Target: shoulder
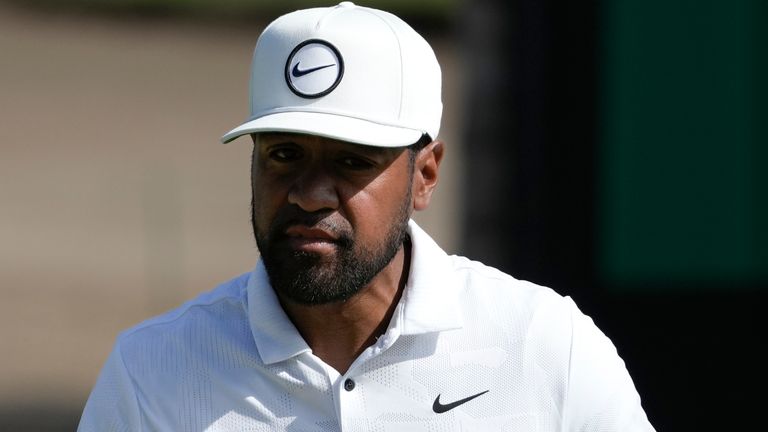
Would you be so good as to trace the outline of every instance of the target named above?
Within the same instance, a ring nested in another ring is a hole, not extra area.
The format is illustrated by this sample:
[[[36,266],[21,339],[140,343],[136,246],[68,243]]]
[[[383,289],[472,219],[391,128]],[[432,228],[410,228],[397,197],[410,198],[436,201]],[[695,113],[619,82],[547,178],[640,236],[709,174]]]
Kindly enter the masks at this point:
[[[199,337],[215,333],[226,327],[226,322],[239,319],[247,320],[246,287],[252,273],[246,273],[221,284],[212,290],[204,293],[174,309],[140,323],[122,332],[118,337],[115,347],[123,357],[133,357],[147,353],[148,347],[159,344],[170,344],[176,347],[193,337]]]
[[[578,308],[570,297],[560,295],[553,289],[527,281],[518,279],[497,269],[460,256],[452,256],[451,260],[455,277],[459,282],[458,292],[460,304],[469,322],[476,321],[478,326],[502,329],[513,342],[525,346],[526,350],[541,367],[548,370],[558,370],[558,374],[567,373],[570,351],[573,340],[574,332],[586,328],[588,332],[594,329],[588,326],[576,325],[585,321],[592,322]]]
[[[78,430],[87,431],[118,430],[141,430],[147,418],[163,421],[169,417],[162,411],[186,391],[190,377],[205,376],[204,370],[218,365],[231,366],[237,359],[249,360],[248,350],[237,349],[248,345],[245,291],[250,274],[244,274],[220,285],[175,309],[134,326],[120,334],[88,400]],[[152,430],[178,430],[167,424],[163,427],[148,427]]]
[[[552,289],[532,282],[518,279],[498,269],[464,257],[454,255],[449,257],[452,267],[453,275],[458,279],[460,292],[465,296],[481,297],[493,302],[500,302],[505,307],[514,305],[515,310],[526,310],[529,314],[551,310],[558,313],[572,304],[570,298],[562,296]]]

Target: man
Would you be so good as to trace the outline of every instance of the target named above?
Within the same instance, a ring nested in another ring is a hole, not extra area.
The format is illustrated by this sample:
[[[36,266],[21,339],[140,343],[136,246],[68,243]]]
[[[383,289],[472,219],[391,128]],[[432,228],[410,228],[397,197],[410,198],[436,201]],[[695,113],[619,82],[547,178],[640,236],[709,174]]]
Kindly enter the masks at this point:
[[[611,343],[569,299],[464,258],[446,255],[410,218],[412,212],[428,207],[446,145],[437,139],[441,114],[440,68],[429,45],[403,21],[390,14],[344,2],[335,7],[303,10],[280,17],[264,30],[253,53],[250,119],[224,136],[224,143],[243,135],[252,136],[252,223],[261,258],[254,271],[232,280],[173,311],[122,333],[87,403],[79,429],[83,431],[532,431],[652,431],[629,375]]]

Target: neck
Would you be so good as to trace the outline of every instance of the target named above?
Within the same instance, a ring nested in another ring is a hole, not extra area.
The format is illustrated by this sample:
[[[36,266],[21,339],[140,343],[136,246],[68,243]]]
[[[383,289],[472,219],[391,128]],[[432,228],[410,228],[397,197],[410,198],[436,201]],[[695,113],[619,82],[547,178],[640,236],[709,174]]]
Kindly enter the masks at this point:
[[[346,372],[357,357],[367,348],[375,343],[379,336],[385,332],[404,289],[410,268],[411,252],[410,242],[406,241],[389,264],[355,295],[346,301],[322,305],[301,305],[280,297],[281,305],[315,355],[342,374]]]

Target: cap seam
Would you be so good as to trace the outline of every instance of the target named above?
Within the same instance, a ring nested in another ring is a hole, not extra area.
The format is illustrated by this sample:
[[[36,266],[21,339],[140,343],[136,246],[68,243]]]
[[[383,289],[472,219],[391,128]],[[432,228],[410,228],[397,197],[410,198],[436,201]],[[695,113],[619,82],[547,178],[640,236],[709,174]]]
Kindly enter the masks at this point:
[[[396,41],[398,45],[398,55],[400,62],[400,93],[398,113],[398,119],[402,118],[404,87],[404,61],[402,53],[403,53],[402,45],[400,39],[396,30],[392,27],[391,23],[386,20],[381,16],[375,13],[368,11],[364,11],[375,17],[384,23],[390,30]]]
[[[315,22],[314,30],[317,31],[322,27],[323,23],[328,17],[333,15],[339,12],[338,7],[338,6],[334,7],[330,7],[318,18],[316,24]]]

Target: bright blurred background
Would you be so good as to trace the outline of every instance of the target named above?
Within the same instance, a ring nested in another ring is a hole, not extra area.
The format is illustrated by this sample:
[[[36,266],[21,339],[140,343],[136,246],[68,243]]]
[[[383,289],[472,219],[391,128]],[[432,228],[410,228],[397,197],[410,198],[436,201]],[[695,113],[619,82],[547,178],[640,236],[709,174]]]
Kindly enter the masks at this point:
[[[768,3],[758,0],[610,0],[564,3],[553,0],[498,0],[360,1],[356,3],[392,10],[412,24],[434,46],[443,69],[445,111],[441,135],[449,149],[434,207],[416,217],[449,252],[464,254],[571,296],[613,340],[636,382],[649,417],[659,430],[753,430],[765,382],[762,320],[768,274],[768,59]],[[316,1],[180,0],[0,0],[0,431],[74,431],[85,399],[118,332],[252,268],[257,257],[249,222],[249,142],[218,145],[218,137],[247,116],[248,67],[254,43],[265,23],[288,10],[332,3]]]

